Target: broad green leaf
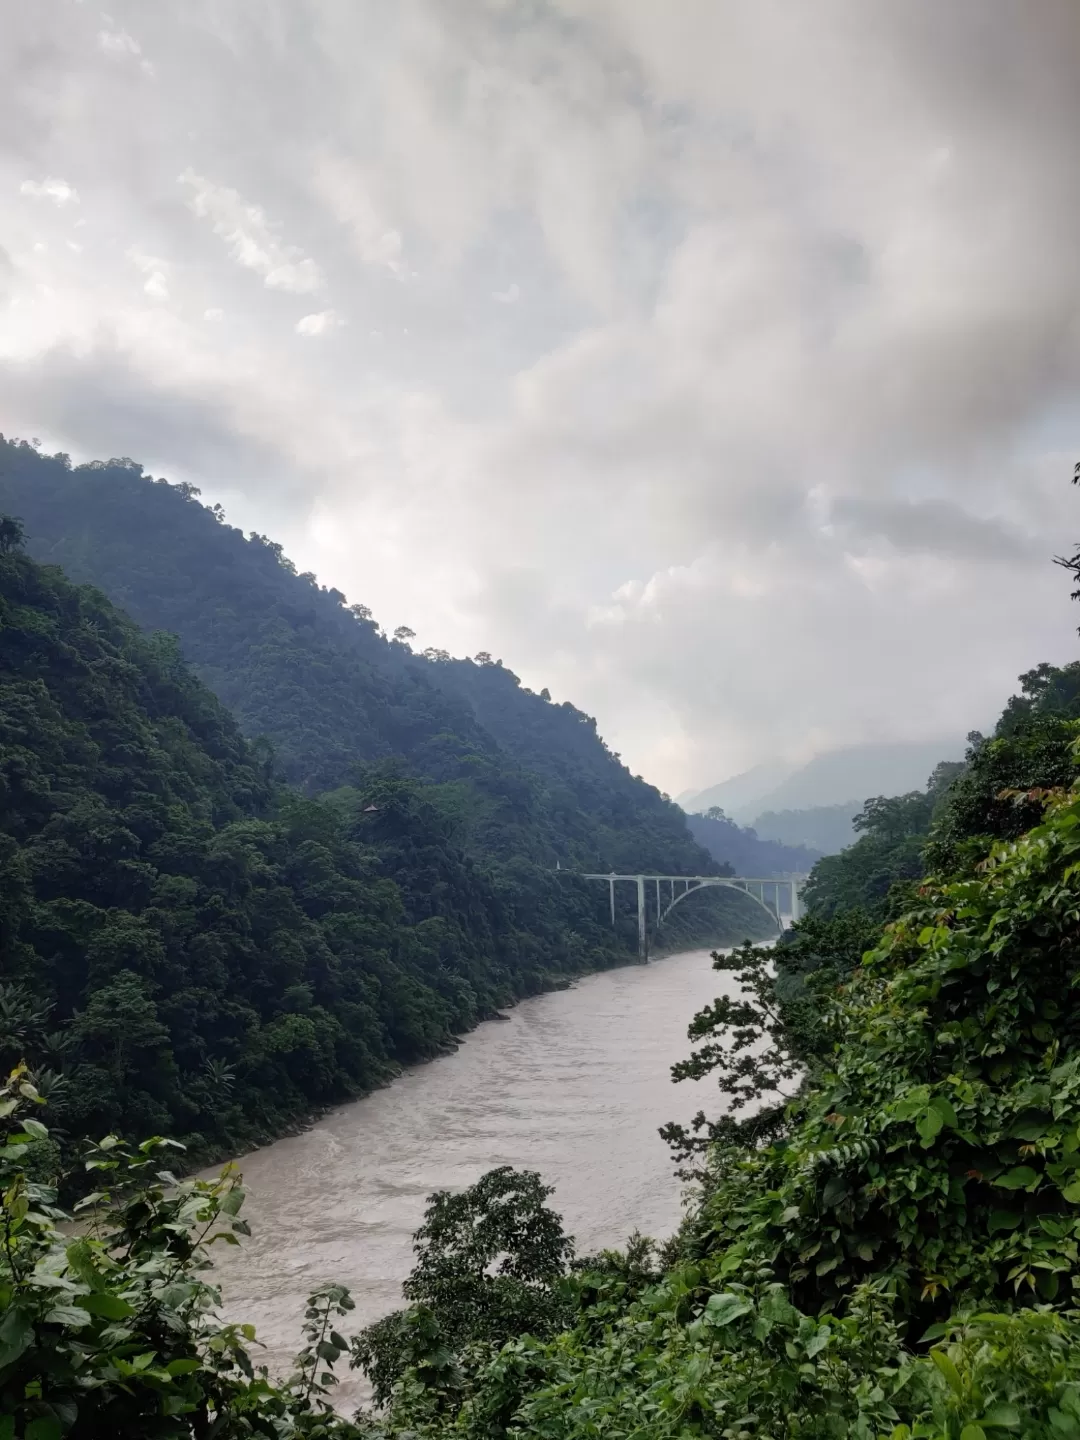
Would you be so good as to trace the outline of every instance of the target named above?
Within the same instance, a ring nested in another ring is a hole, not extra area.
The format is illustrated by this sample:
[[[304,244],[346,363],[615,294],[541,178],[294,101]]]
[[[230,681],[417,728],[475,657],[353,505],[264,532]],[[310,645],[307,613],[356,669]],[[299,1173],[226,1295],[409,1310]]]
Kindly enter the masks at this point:
[[[822,1205],[831,1208],[839,1204],[849,1193],[847,1181],[843,1176],[831,1176],[825,1184],[822,1194]]]
[[[1012,1189],[1021,1189],[1034,1186],[1039,1181],[1039,1174],[1032,1167],[1023,1165],[1012,1168],[1003,1175],[998,1177],[993,1183],[1001,1188]]]
[[[90,1314],[112,1320],[124,1319],[134,1314],[134,1307],[118,1296],[108,1293],[100,1292],[75,1298],[75,1303],[87,1310]]]
[[[730,1292],[712,1295],[706,1305],[705,1316],[712,1325],[724,1326],[749,1313],[753,1308],[752,1302],[744,1296]]]
[[[957,1128],[958,1122],[955,1111],[950,1101],[944,1095],[935,1095],[930,1099],[929,1108],[940,1116],[944,1125],[953,1129]]]
[[[1057,1298],[1060,1287],[1060,1276],[1054,1271],[1040,1271],[1036,1278],[1036,1288],[1039,1294],[1044,1300],[1051,1301]]]
[[[221,1213],[232,1216],[237,1214],[246,1199],[244,1190],[238,1186],[230,1190],[222,1199],[219,1206]]]
[[[919,1118],[916,1123],[916,1128],[925,1148],[931,1145],[946,1123],[939,1109],[928,1107]]]
[[[942,1374],[953,1391],[960,1396],[963,1392],[963,1385],[958,1372],[954,1363],[945,1351],[938,1349],[933,1349],[930,1353],[931,1360]]]
[[[981,1422],[984,1426],[1008,1429],[1019,1429],[1021,1424],[1021,1414],[1014,1404],[1007,1402],[1001,1402],[990,1406],[982,1417]]]
[[[58,1305],[49,1310],[45,1316],[46,1322],[66,1326],[80,1327],[89,1323],[90,1316],[86,1309],[79,1305]]]
[[[986,1436],[982,1426],[976,1423],[969,1423],[962,1428],[960,1436],[960,1440],[986,1440]]]
[[[901,1120],[910,1119],[924,1111],[928,1103],[929,1093],[928,1087],[920,1086],[914,1088],[905,1096],[894,1104],[892,1111],[896,1118]]]
[[[988,1229],[991,1234],[1001,1231],[1010,1231],[1015,1229],[1020,1223],[1022,1217],[1018,1212],[1002,1209],[996,1209],[991,1212],[988,1224]]]
[[[201,1361],[196,1358],[179,1358],[168,1363],[165,1368],[167,1373],[175,1377],[187,1374],[193,1373],[201,1368]]]
[[[1036,1116],[1034,1117],[1023,1117],[1010,1128],[1008,1133],[1012,1138],[1030,1142],[1040,1141],[1053,1127],[1053,1122],[1050,1117]]]
[[[34,1329],[30,1318],[20,1306],[11,1306],[0,1321],[0,1370],[9,1365],[19,1358],[34,1340]]]
[[[63,1432],[60,1422],[55,1416],[41,1416],[30,1421],[27,1425],[24,1432],[25,1440],[61,1440]]]
[[[805,1348],[808,1357],[813,1358],[828,1346],[832,1337],[832,1333],[829,1325],[821,1325],[806,1344]]]

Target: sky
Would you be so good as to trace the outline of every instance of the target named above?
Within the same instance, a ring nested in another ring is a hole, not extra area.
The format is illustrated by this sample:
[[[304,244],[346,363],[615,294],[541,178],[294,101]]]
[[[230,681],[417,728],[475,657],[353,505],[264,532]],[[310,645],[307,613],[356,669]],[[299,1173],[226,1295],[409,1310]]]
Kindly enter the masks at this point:
[[[583,707],[631,767],[670,792],[707,785],[756,763],[859,742],[950,737],[990,725],[1022,669],[1076,658],[1078,612],[1052,559],[1080,539],[1080,494],[1068,483],[1080,451],[1080,4],[1058,0],[358,0],[115,0],[0,0],[0,430],[82,458],[133,456],[153,474],[194,483],[238,525],[277,537],[295,561],[425,646],[498,655],[528,684]]]

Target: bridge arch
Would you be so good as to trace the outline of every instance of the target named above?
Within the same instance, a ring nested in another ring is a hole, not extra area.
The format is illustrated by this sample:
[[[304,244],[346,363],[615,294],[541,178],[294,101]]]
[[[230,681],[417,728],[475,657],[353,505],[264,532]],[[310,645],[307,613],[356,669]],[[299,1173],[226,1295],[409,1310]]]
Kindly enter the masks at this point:
[[[641,959],[648,959],[646,882],[656,885],[657,931],[675,907],[690,894],[705,888],[723,886],[740,891],[756,902],[783,931],[784,922],[780,907],[780,893],[784,888],[790,892],[792,922],[800,917],[800,891],[807,877],[803,875],[792,875],[780,877],[700,876],[645,874],[610,874],[584,874],[582,878],[605,882],[609,885],[612,926],[616,923],[615,887],[618,882],[631,882],[636,884],[639,952]],[[665,909],[661,899],[661,885],[670,885],[670,899]],[[772,888],[775,898],[775,908],[770,908],[765,899],[765,891]],[[677,884],[683,887],[681,892],[676,893]]]
[[[783,931],[784,927],[778,904],[775,910],[765,902],[762,894],[754,894],[752,890],[739,883],[737,879],[718,878],[714,879],[703,879],[678,893],[674,897],[658,915],[656,923],[656,933],[658,933],[674,908],[691,895],[705,889],[722,887],[739,891],[745,895],[766,912],[771,922],[776,924],[779,931]]]

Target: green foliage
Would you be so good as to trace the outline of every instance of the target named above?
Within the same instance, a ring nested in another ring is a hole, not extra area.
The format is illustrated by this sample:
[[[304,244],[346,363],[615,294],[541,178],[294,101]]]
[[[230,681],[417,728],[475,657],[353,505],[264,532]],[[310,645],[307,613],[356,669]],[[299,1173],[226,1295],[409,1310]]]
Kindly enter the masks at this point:
[[[56,1184],[35,1174],[35,1158],[49,1147],[48,1132],[35,1113],[43,1103],[25,1068],[17,1067],[0,1090],[0,1436],[30,1440],[94,1440],[109,1435],[154,1440],[264,1436],[350,1439],[361,1431],[335,1414],[329,1402],[334,1364],[346,1351],[331,1323],[353,1306],[339,1287],[327,1287],[310,1299],[305,1324],[305,1343],[292,1378],[277,1385],[251,1363],[252,1327],[219,1322],[220,1295],[209,1279],[213,1246],[237,1243],[249,1230],[240,1216],[244,1195],[238,1174],[230,1166],[215,1180],[178,1181],[165,1165],[176,1144],[153,1138],[134,1148],[111,1135],[89,1149],[84,1168],[98,1187],[71,1213],[58,1207]]]
[[[996,839],[1016,838],[1038,822],[1046,792],[1069,787],[1074,773],[1072,746],[1080,717],[1080,662],[1060,669],[1043,664],[1020,677],[1021,693],[1010,699],[991,739],[973,735],[966,768],[951,788],[935,824],[925,851],[928,868],[943,872],[976,866]]]
[[[21,517],[32,554],[99,588],[145,629],[177,635],[185,661],[235,716],[243,733],[262,742],[281,776],[309,794],[351,785],[365,795],[389,774],[421,783],[433,831],[414,806],[412,837],[418,845],[460,851],[482,869],[514,934],[507,969],[528,971],[521,992],[542,988],[550,975],[601,967],[636,954],[636,919],[630,886],[617,896],[620,928],[612,935],[603,886],[575,882],[567,871],[649,870],[678,874],[715,873],[718,865],[691,837],[680,807],[628,771],[597,734],[595,718],[530,692],[500,663],[413,654],[406,639],[386,639],[366,608],[298,573],[279,545],[255,533],[246,538],[200,502],[194,487],[154,481],[129,459],[79,466],[0,438],[0,507]],[[768,934],[767,920],[744,896],[712,890],[683,907],[680,939],[688,945],[728,944]],[[410,871],[411,855],[390,836],[385,854],[373,835],[384,873],[408,893],[422,890],[422,876]]]
[[[1080,661],[1059,669],[1045,663],[1020,676],[1020,693],[1009,700],[991,738],[972,733],[965,762],[939,764],[924,791],[898,797],[869,799],[853,823],[861,838],[842,852],[817,862],[802,896],[808,908],[822,917],[859,909],[879,919],[893,918],[916,902],[919,883],[927,873],[946,874],[978,866],[996,840],[1015,839],[1039,822],[1046,792],[1069,787],[1074,771],[1072,747],[1080,714]]]
[[[252,1366],[250,1327],[221,1325],[208,1269],[210,1245],[243,1239],[239,1177],[179,1182],[162,1164],[162,1139],[133,1148],[111,1136],[90,1148],[79,1220],[58,1206],[57,1161],[94,1116],[225,1144],[261,1113],[266,1124],[359,1088],[437,1046],[496,1002],[605,957],[603,895],[549,868],[549,850],[598,869],[634,849],[637,865],[700,859],[657,795],[634,782],[596,739],[590,718],[527,692],[492,658],[412,657],[404,631],[385,642],[364,610],[296,575],[277,545],[236,536],[185,487],[151,486],[129,461],[79,472],[7,446],[44,505],[66,496],[84,543],[77,560],[133,574],[135,603],[173,609],[222,685],[235,681],[249,728],[268,718],[297,781],[338,788],[322,803],[280,791],[268,761],[183,667],[174,641],[142,637],[103,600],[23,558],[18,524],[0,525],[0,1060],[33,1056],[34,1079],[17,1064],[0,1098],[0,1438],[392,1436],[400,1440],[791,1440],[795,1437],[955,1440],[1080,1438],[1080,1008],[1080,789],[1076,775],[1080,667],[1030,671],[989,742],[975,736],[965,767],[939,767],[925,793],[866,802],[855,846],[815,867],[806,919],[777,946],[714,959],[733,983],[690,1027],[698,1048],[675,1077],[716,1079],[729,1114],[668,1135],[696,1163],[696,1208],[660,1253],[646,1240],[577,1264],[539,1176],[498,1169],[463,1194],[432,1196],[402,1310],[350,1341],[341,1331],[353,1303],[334,1282],[312,1295],[294,1373],[278,1384]],[[333,1413],[334,1365],[346,1355],[369,1372],[384,1412],[348,1421]],[[226,541],[201,572],[187,562],[209,523]],[[46,1091],[65,1141],[63,1152],[37,1117]]]
[[[852,822],[860,838],[841,853],[825,857],[816,863],[802,895],[809,911],[823,917],[859,910],[880,920],[900,911],[910,900],[913,886],[924,875],[923,851],[934,817],[963,766],[947,761],[937,767],[925,790],[896,797],[877,797],[867,800]]]
[[[851,973],[871,923],[864,912],[808,921],[776,968],[796,993],[781,1009],[763,953],[748,949],[733,959],[744,993],[703,1013],[695,1025],[710,1049],[683,1074],[716,1073],[731,1099],[750,1103],[761,1085],[778,1086],[801,1060],[805,1079],[771,1126],[715,1127],[700,1186],[701,1206],[683,1232],[678,1260],[660,1279],[631,1289],[616,1268],[581,1277],[576,1323],[550,1341],[519,1333],[461,1385],[447,1389],[409,1366],[395,1390],[384,1428],[393,1435],[629,1440],[633,1437],[921,1436],[944,1440],[1080,1434],[1080,1315],[1076,1308],[1080,1222],[1080,1043],[1075,936],[1080,917],[1080,788],[1044,799],[1045,815],[1028,834],[996,843],[976,873],[923,883],[918,907],[890,923]],[[798,1027],[799,982],[813,1001]]]
[[[466,1383],[465,1371],[475,1367],[477,1346],[484,1356],[525,1332],[542,1339],[558,1332],[571,1316],[561,1282],[572,1259],[573,1244],[564,1234],[560,1218],[543,1203],[552,1192],[535,1173],[500,1166],[461,1193],[439,1192],[429,1198],[424,1223],[413,1238],[417,1262],[402,1291],[411,1309],[388,1316],[367,1329],[354,1343],[354,1360],[371,1378],[376,1403],[385,1406],[408,1368],[441,1376],[441,1387],[460,1391]]]
[[[104,1126],[120,1133],[174,1133],[202,1157],[258,1143],[317,1108],[363,1093],[391,1077],[404,1064],[440,1053],[477,1020],[564,975],[620,958],[604,922],[585,919],[577,942],[544,919],[544,904],[562,903],[561,879],[549,874],[537,902],[496,882],[454,844],[452,825],[422,783],[385,776],[324,805],[274,786],[264,757],[184,665],[168,637],[144,637],[101,596],[31,562],[12,545],[0,559],[0,944],[5,975],[0,994],[0,1065],[30,1058],[52,1104],[57,1136],[70,1139]],[[582,907],[602,900],[569,876]]]

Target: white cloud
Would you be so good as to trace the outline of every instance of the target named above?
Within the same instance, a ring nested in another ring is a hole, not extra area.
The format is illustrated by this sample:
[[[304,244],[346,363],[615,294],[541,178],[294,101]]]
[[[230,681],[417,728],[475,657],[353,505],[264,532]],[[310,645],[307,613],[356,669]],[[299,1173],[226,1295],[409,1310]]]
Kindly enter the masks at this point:
[[[98,48],[107,54],[137,57],[141,55],[141,48],[136,40],[130,34],[123,30],[116,31],[100,30],[97,38]]]
[[[321,157],[314,173],[314,190],[328,208],[350,232],[355,251],[366,265],[385,267],[400,278],[406,273],[402,237],[399,231],[387,222],[374,198],[372,177],[364,174],[361,169],[339,156],[328,154]]]
[[[229,514],[280,536],[299,562],[390,619],[406,614],[425,644],[498,653],[532,685],[581,703],[632,765],[674,792],[776,754],[852,740],[925,735],[987,723],[1020,668],[1076,654],[1068,589],[1048,561],[1077,533],[1071,463],[1080,445],[1080,180],[1068,142],[1080,123],[1076,0],[1037,0],[1038,24],[1016,0],[870,6],[851,0],[795,8],[781,0],[553,0],[539,7],[395,0],[266,0],[254,29],[239,6],[132,6],[121,13],[149,54],[170,56],[136,110],[115,105],[116,74],[93,51],[100,18],[18,6],[0,61],[0,95],[14,95],[31,60],[41,74],[33,119],[0,153],[4,173],[79,177],[96,237],[75,265],[66,250],[74,188],[38,178],[23,193],[58,206],[14,206],[3,335],[5,416],[75,452],[136,453],[227,498]],[[139,285],[108,248],[113,235],[154,236]],[[148,304],[158,277],[184,304]],[[197,224],[175,204],[177,173]]]
[[[110,56],[138,60],[143,73],[152,77],[155,73],[153,65],[143,57],[142,48],[137,40],[124,29],[113,30],[101,29],[97,36],[97,45],[99,50]]]
[[[268,288],[279,289],[298,294],[316,293],[324,288],[324,279],[316,263],[297,247],[283,243],[277,233],[279,228],[271,223],[261,207],[248,202],[234,189],[214,184],[189,168],[178,178],[191,191],[190,205],[195,214],[211,221],[214,232],[227,242],[231,258],[243,267],[260,274]]]
[[[24,180],[20,186],[20,193],[32,198],[50,200],[59,207],[79,203],[79,196],[77,190],[62,178],[49,177],[42,181]]]
[[[221,308],[215,307],[209,307],[204,312],[204,320],[214,323],[219,322],[224,318],[224,312]]]
[[[301,318],[296,324],[295,329],[298,334],[307,337],[313,337],[325,334],[343,325],[344,321],[334,310],[330,309],[322,312],[309,314]]]
[[[163,301],[168,299],[170,295],[167,272],[169,268],[167,262],[153,255],[144,253],[137,247],[131,247],[127,252],[128,257],[132,262],[145,276],[143,291],[153,299]]]

